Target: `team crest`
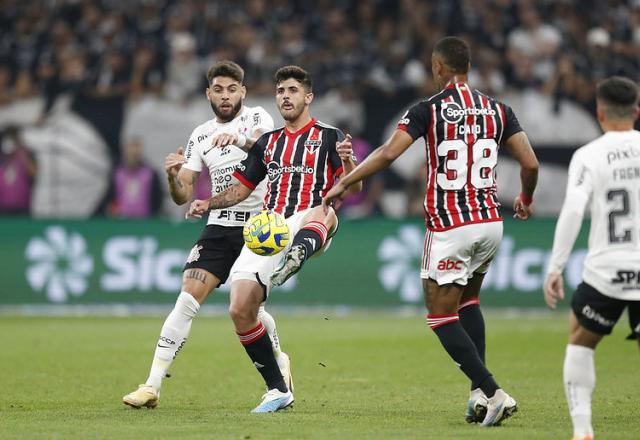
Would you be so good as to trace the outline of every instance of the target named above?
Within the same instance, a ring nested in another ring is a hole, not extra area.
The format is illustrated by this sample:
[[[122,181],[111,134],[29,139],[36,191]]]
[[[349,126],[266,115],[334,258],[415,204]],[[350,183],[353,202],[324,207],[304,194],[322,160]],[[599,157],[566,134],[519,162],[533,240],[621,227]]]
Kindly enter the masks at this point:
[[[304,146],[307,150],[308,152],[312,154],[316,152],[318,148],[320,148],[322,144],[322,139],[311,139],[306,141],[305,140]]]
[[[200,252],[203,248],[203,246],[199,245],[195,245],[191,250],[187,258],[186,263],[188,264],[199,260],[200,256]]]

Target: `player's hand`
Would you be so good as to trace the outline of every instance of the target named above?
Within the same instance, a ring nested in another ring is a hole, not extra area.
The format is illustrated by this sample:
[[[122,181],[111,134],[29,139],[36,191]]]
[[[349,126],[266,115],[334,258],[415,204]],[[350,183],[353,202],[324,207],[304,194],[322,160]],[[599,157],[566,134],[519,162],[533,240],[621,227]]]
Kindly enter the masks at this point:
[[[235,134],[231,133],[221,133],[215,137],[212,141],[212,147],[217,148],[223,148],[230,145],[235,145],[239,147],[239,148],[243,148],[246,143],[246,137],[239,133]]]
[[[555,309],[558,301],[564,299],[564,282],[563,277],[561,273],[550,273],[547,277],[544,284],[544,298],[547,305],[550,309]]]
[[[177,177],[179,171],[181,167],[186,161],[186,160],[183,154],[184,150],[183,147],[179,147],[176,153],[171,153],[165,157],[165,170],[168,176],[173,178]]]
[[[527,205],[521,200],[521,196],[515,197],[513,208],[515,212],[513,217],[520,220],[526,220],[530,218],[533,213],[533,209],[532,209],[531,205]]]
[[[338,209],[342,203],[347,191],[347,189],[342,182],[339,181],[331,188],[325,196],[322,203],[323,213],[328,214],[329,209],[332,205],[336,209]]]
[[[192,218],[200,219],[209,209],[209,200],[194,200],[191,204],[188,211],[185,215],[185,218],[189,219]]]
[[[340,142],[336,142],[336,150],[341,160],[345,162],[352,160],[353,155],[352,142],[352,138],[350,134],[347,134],[344,140]]]

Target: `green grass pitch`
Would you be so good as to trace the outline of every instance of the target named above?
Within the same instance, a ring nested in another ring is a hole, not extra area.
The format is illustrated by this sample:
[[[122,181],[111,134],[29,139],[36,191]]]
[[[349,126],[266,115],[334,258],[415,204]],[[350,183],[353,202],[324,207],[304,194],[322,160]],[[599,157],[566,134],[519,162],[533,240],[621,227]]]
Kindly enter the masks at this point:
[[[193,325],[191,337],[171,369],[172,377],[165,381],[158,409],[133,410],[121,404],[121,397],[145,380],[162,318],[140,317],[33,318],[0,316],[0,332],[3,342],[0,357],[0,439],[169,439],[197,438],[222,439],[570,439],[571,429],[560,377],[567,334],[566,311],[551,316],[507,318],[497,312],[487,314],[489,366],[500,384],[518,400],[520,411],[501,427],[485,429],[464,423],[463,414],[468,390],[466,379],[446,355],[420,314],[409,318],[383,314],[276,316],[283,347],[290,354],[296,388],[294,408],[282,413],[260,415],[249,414],[263,392],[262,381],[239,344],[228,317],[199,317]],[[640,437],[638,410],[640,380],[637,344],[624,340],[628,326],[624,317],[613,335],[605,339],[596,353],[597,387],[594,396],[594,425],[598,439],[627,439]]]

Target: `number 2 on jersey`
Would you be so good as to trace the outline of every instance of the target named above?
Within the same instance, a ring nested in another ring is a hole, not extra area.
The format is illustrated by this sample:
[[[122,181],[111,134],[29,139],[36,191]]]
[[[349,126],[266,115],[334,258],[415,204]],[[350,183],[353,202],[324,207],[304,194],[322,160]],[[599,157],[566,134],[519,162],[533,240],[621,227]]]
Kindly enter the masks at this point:
[[[468,174],[470,183],[477,189],[489,188],[494,185],[494,169],[497,163],[497,153],[498,145],[494,139],[479,139],[470,146],[461,139],[442,141],[437,148],[437,156],[445,156],[444,171],[437,174],[436,180],[439,186],[446,190],[461,190],[466,186]],[[470,165],[469,163],[469,150],[473,151]]]
[[[608,216],[609,222],[609,243],[627,243],[632,241],[632,234],[633,230],[630,228],[617,228],[622,230],[617,233],[616,223],[629,226],[633,220],[628,218],[630,211],[630,200],[629,191],[626,189],[615,189],[607,192],[607,201],[615,205],[620,205],[610,211]]]

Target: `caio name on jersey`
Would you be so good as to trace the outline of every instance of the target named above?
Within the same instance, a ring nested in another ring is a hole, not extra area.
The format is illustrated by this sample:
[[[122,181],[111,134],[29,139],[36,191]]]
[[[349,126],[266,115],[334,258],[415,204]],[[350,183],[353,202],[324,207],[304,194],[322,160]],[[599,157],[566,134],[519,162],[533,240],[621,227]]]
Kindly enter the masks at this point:
[[[437,269],[439,271],[461,271],[463,268],[463,262],[450,259],[443,259],[438,262]]]
[[[618,270],[616,273],[616,277],[611,280],[612,284],[616,285],[623,284],[622,289],[625,290],[640,290],[640,271],[636,270]]]

